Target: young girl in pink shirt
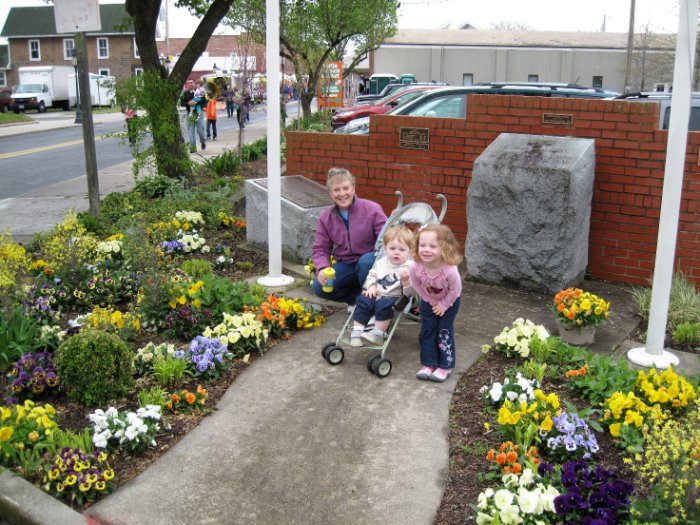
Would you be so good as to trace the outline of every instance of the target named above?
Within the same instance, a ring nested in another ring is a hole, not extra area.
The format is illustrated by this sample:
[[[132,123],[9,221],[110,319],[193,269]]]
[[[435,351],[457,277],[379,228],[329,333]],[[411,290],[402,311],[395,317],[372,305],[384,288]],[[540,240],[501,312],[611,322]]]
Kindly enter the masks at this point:
[[[417,233],[413,256],[415,262],[409,266],[408,276],[402,274],[402,279],[408,285],[408,277],[415,292],[421,299],[420,311],[421,317],[421,327],[419,339],[421,349],[420,356],[422,367],[415,376],[419,379],[441,382],[447,379],[455,365],[454,321],[460,305],[460,297],[462,290],[462,282],[457,266],[462,260],[457,241],[449,228],[441,224],[433,224],[425,227]]]

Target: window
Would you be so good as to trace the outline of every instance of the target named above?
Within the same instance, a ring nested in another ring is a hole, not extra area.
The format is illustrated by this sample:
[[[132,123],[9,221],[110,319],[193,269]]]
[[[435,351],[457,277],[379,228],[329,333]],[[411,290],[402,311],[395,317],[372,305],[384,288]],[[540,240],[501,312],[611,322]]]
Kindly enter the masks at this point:
[[[97,53],[98,59],[105,59],[109,58],[109,47],[108,38],[97,38]]]
[[[0,87],[6,87],[7,85],[6,76],[6,72],[4,71],[0,71]]]
[[[464,73],[466,74],[463,74],[463,80],[462,85],[466,86],[470,86],[473,85],[473,74],[468,73]]]
[[[133,40],[134,53],[134,57],[136,58],[140,58],[140,54],[138,48],[135,38]]]
[[[603,86],[603,77],[601,76],[593,76],[592,81],[592,87],[595,88],[602,88]]]
[[[40,44],[40,40],[29,40],[29,57],[30,61],[41,61]]]
[[[73,38],[63,39],[63,48],[64,60],[71,60],[75,55],[75,42]]]
[[[106,76],[110,76],[110,69],[98,69],[98,74],[101,75]]]
[[[143,68],[142,68],[136,67],[138,68],[134,68],[134,75],[137,76],[142,76],[143,74]]]
[[[529,74],[528,77],[528,83],[534,83],[539,82],[539,75],[535,74]]]

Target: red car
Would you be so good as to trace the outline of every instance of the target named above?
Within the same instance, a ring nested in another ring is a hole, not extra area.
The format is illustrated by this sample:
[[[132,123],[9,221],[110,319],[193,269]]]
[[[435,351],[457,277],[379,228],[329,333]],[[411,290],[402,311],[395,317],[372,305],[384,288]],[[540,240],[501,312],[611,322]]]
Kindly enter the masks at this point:
[[[343,108],[340,109],[333,115],[331,124],[334,130],[343,127],[349,122],[357,118],[364,117],[374,114],[383,114],[396,107],[404,104],[420,96],[430,90],[439,88],[445,86],[437,85],[427,85],[415,86],[407,85],[407,87],[391,94],[373,104],[366,104]]]

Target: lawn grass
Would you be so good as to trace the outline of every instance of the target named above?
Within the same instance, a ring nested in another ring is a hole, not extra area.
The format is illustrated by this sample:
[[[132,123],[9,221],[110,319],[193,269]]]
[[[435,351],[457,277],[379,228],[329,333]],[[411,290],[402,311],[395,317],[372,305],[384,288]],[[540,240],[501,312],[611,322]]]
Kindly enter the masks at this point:
[[[25,115],[21,114],[16,114],[12,112],[6,113],[0,113],[0,126],[2,125],[16,123],[31,122],[32,120],[31,118]]]

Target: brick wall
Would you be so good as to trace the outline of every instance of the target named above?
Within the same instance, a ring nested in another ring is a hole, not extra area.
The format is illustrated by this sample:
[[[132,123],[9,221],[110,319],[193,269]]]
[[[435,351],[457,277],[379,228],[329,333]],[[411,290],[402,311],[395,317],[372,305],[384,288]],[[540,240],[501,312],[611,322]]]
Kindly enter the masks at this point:
[[[369,136],[291,132],[287,134],[287,174],[300,174],[324,184],[326,170],[332,166],[348,167],[356,177],[358,195],[374,199],[388,212],[396,206],[394,191],[399,188],[404,194],[405,202],[426,201],[439,211],[439,204],[434,196],[441,191],[448,199],[448,211],[444,221],[463,243],[467,236],[466,216],[467,192],[474,160],[502,132],[582,137],[595,139],[596,163],[589,243],[589,275],[593,278],[633,284],[648,284],[653,272],[665,165],[667,132],[658,130],[659,112],[657,104],[620,101],[501,96],[497,95],[469,95],[467,120],[417,117],[376,116],[372,120]],[[677,241],[676,266],[700,285],[700,133],[689,133]],[[430,145],[427,151],[399,148],[399,130],[401,126],[430,128]],[[544,113],[572,115],[573,125],[546,125],[541,121]]]
[[[97,59],[97,37],[87,36],[88,66],[91,73],[98,73],[100,69],[110,69],[110,75],[115,77],[117,81],[126,81],[133,73],[135,67],[142,67],[140,59],[134,57],[133,35],[122,36],[118,35],[103,35],[99,38],[107,38],[109,47],[109,58],[103,59]],[[30,66],[61,65],[72,66],[72,60],[64,60],[63,37],[31,38],[40,41],[40,61],[30,61],[29,56],[29,39],[21,38],[14,38],[9,40],[12,69],[7,72],[7,86],[11,87],[19,84],[19,67]]]

